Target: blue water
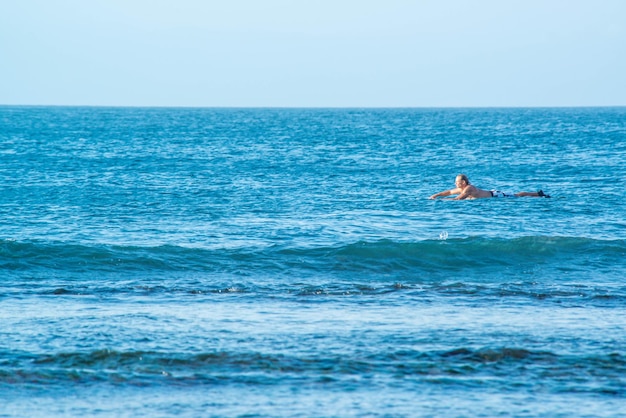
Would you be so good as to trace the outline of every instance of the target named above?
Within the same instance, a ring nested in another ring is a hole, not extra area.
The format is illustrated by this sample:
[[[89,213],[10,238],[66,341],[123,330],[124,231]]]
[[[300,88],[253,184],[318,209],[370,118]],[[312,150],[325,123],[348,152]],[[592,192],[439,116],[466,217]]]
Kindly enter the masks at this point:
[[[626,168],[626,108],[520,109],[178,109],[156,108],[22,107],[0,106],[0,417],[276,416],[429,416],[626,417],[626,208],[623,197]],[[513,192],[543,190],[553,198],[483,199],[471,201],[432,201],[428,196],[453,187],[456,174],[465,173],[478,187]]]

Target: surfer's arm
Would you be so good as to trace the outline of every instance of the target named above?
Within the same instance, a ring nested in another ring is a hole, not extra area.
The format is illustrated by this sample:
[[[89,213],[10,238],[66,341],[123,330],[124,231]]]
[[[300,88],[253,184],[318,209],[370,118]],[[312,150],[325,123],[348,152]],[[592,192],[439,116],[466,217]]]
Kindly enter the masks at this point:
[[[458,196],[453,199],[455,200],[463,200],[469,197],[470,195],[470,187],[467,187],[466,189],[461,192],[460,193]]]
[[[430,199],[435,199],[438,197],[443,197],[461,193],[461,189],[460,188],[456,188],[454,189],[448,190],[440,192],[431,196]]]

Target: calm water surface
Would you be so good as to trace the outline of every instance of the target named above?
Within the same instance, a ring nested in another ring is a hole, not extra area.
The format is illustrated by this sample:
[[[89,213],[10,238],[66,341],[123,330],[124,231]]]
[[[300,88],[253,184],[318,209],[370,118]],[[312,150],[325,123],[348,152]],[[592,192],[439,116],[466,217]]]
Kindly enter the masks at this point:
[[[200,109],[29,107],[1,107],[0,115],[0,417],[112,416],[395,416],[626,417],[626,211],[622,196],[626,163],[626,108],[524,109]],[[478,187],[514,192],[543,190],[553,198],[485,199],[473,201],[431,201],[427,196],[453,187],[456,174],[465,172]]]

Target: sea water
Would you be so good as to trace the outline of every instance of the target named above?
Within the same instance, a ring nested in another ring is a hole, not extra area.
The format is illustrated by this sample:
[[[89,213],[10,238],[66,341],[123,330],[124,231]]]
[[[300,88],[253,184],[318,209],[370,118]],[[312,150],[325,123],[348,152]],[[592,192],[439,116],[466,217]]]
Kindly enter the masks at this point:
[[[478,416],[607,417],[626,416],[626,126],[626,108],[472,109],[229,109],[37,107],[2,106],[0,114],[0,417],[306,416]],[[542,190],[552,198],[497,198],[468,201],[428,200],[429,195],[451,188],[458,173],[465,173],[476,187],[514,192]]]

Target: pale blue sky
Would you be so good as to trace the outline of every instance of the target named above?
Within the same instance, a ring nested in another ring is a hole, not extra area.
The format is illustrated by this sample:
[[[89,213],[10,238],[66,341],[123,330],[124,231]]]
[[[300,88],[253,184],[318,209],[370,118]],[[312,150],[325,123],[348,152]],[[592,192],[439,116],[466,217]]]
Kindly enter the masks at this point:
[[[175,106],[419,107],[444,106],[585,106],[626,105],[626,0],[611,0],[195,0],[0,0],[0,104]]]

